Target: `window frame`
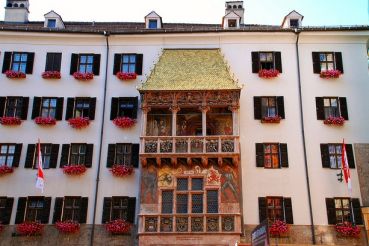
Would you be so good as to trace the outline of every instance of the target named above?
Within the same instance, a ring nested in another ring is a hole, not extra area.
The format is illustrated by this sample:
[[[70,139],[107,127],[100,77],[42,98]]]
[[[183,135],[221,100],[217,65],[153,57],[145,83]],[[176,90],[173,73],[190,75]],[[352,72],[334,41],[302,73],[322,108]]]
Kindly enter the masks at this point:
[[[341,116],[341,112],[340,105],[339,97],[323,97],[323,107],[325,120],[326,119],[330,117],[339,117]],[[336,100],[336,107],[334,107],[332,105],[332,100]],[[328,100],[329,104],[329,106],[326,106],[326,100]],[[336,108],[336,114],[332,113],[335,108]]]
[[[25,101],[24,102],[24,97],[7,97],[3,114],[4,117],[16,117],[22,119],[23,114],[23,110]],[[9,101],[12,101],[10,100],[15,100],[15,105],[9,106]],[[10,107],[13,111],[13,114],[9,114]]]
[[[237,26],[237,19],[228,19],[228,27],[231,28],[236,28]]]
[[[42,143],[44,144],[40,144],[40,147],[42,159],[43,169],[50,169],[50,166],[52,158],[52,144],[50,143]],[[36,146],[33,160],[33,164],[32,168],[35,169],[39,168],[38,167],[38,146],[36,143]],[[45,163],[47,163],[47,166],[45,166]],[[46,150],[49,150],[47,153]],[[47,162],[44,160],[48,160]]]
[[[58,98],[54,97],[42,97],[41,99],[40,112],[40,116],[43,117],[50,117],[55,119],[57,115],[58,102]],[[44,104],[46,100],[49,100],[47,106],[44,106]],[[52,101],[55,101],[55,106],[52,106]],[[47,112],[47,116],[44,116],[44,112]],[[51,116],[52,114],[53,111],[53,116]]]
[[[27,200],[26,208],[25,210],[24,221],[28,221],[41,222],[42,220],[42,218],[38,218],[43,216],[43,211],[46,207],[46,202],[44,197],[28,197]],[[42,207],[36,206],[37,207],[32,207],[29,205],[33,202],[37,202],[37,206],[41,201],[42,203]],[[29,214],[33,212],[36,214]],[[31,215],[33,217],[30,219]]]
[[[77,71],[77,72],[84,73],[94,73],[94,59],[95,55],[91,53],[87,53],[85,54],[78,54]],[[84,62],[80,61],[84,58],[82,57],[85,57],[86,61]],[[91,56],[92,58],[91,62],[89,62],[89,59]],[[81,69],[81,66],[85,66],[84,69]],[[89,69],[90,68],[92,69]]]
[[[76,97],[73,111],[73,118],[80,117],[88,117],[89,119],[91,107],[91,98],[80,97]],[[77,112],[81,112],[80,113],[77,117]],[[79,104],[82,104],[81,108],[80,106],[79,108]],[[88,105],[88,107],[85,106]]]
[[[112,197],[111,210],[110,219],[112,220],[121,219],[126,220],[128,219],[129,201],[129,197],[125,196],[114,196]],[[114,202],[118,201],[119,202],[119,206],[115,206],[114,203]],[[116,213],[120,214],[117,216],[116,216],[117,214]]]
[[[61,221],[68,221],[66,220],[79,221],[80,219],[81,210],[82,204],[82,198],[77,196],[67,196],[63,198],[63,205],[61,213]],[[72,207],[70,208],[66,206],[66,205],[69,200],[72,200]],[[66,209],[67,211],[70,210],[71,212],[71,218],[68,213],[66,216]],[[75,205],[78,200],[78,206]]]
[[[266,202],[267,216],[268,220],[273,222],[277,220],[285,221],[285,210],[284,201],[284,197],[278,196],[267,196],[266,198]],[[273,207],[270,208],[268,204],[268,200],[273,200],[274,202]],[[275,215],[275,211],[279,211],[278,210],[280,211],[282,217],[277,218]],[[275,205],[275,201],[278,199],[280,203],[280,208],[276,208]],[[271,218],[270,210],[273,211],[274,216]]]
[[[11,57],[10,70],[18,72],[27,73],[27,64],[29,61],[29,53],[27,52],[13,52]],[[17,55],[20,57],[19,61],[15,61],[17,60],[15,59]],[[16,69],[14,69],[14,65],[17,64],[18,64],[18,68]],[[22,58],[25,54],[26,55],[26,59],[24,60],[22,60]],[[23,68],[22,66],[23,64]]]
[[[341,169],[342,165],[342,144],[336,143],[328,143],[328,149],[330,164],[330,169]],[[332,159],[330,158],[333,158],[335,162],[335,164],[333,167],[332,163]],[[334,153],[331,153],[331,147],[334,148]],[[340,152],[336,149],[339,148],[340,148]]]
[[[132,98],[125,98],[121,99],[121,97],[118,102],[118,110],[117,117],[125,117],[134,118],[134,113],[136,110],[135,108],[136,104],[134,99]]]
[[[259,54],[259,69],[268,69],[266,70],[272,69],[276,69],[276,64],[275,60],[276,60],[275,56],[275,52],[269,51],[260,51]],[[266,59],[265,61],[262,61],[262,56],[265,55]],[[268,56],[270,55],[272,59],[271,61],[268,61]]]
[[[261,113],[262,117],[274,117],[279,115],[278,112],[277,97],[263,97],[265,96],[261,97]],[[274,100],[274,106],[270,106],[271,102],[269,101]],[[271,115],[273,114],[269,111],[273,110],[274,108],[274,115]],[[264,101],[267,100],[267,105],[265,106],[266,105],[262,102],[266,102]]]
[[[71,143],[70,146],[70,151],[68,164],[66,166],[84,165],[84,166],[86,165],[87,151],[87,144]],[[73,153],[73,147],[75,147],[78,146],[78,153]],[[77,158],[77,163],[72,163],[72,158]],[[82,151],[81,153],[82,146],[84,149],[84,154]],[[83,158],[83,161],[80,160]]]
[[[148,22],[148,29],[158,29],[158,22],[160,22],[156,19],[149,19]]]
[[[351,222],[352,212],[352,206],[351,199],[348,197],[335,197],[333,198],[334,202],[334,207],[335,213],[336,223]],[[348,208],[344,208],[343,203],[344,199],[348,201]],[[339,201],[341,206],[342,207],[337,208],[337,201]],[[337,215],[337,211],[338,212],[341,211],[342,213],[342,215]],[[347,219],[345,219],[345,213],[347,217]],[[342,219],[339,219],[340,218]]]
[[[333,70],[336,69],[336,61],[335,52],[319,52],[319,56],[320,70],[323,71]],[[332,60],[328,60],[328,56],[330,55],[332,56]],[[329,68],[329,64],[332,64],[332,68]],[[326,57],[324,58],[326,59],[321,60],[322,56]]]
[[[5,156],[5,161],[4,163],[0,163],[0,166],[4,165],[4,164],[9,167],[12,167],[13,167],[14,163],[14,159],[16,158],[15,153],[16,155],[16,144],[8,143],[0,143],[0,158],[4,156]],[[13,157],[11,163],[11,165],[9,166],[7,162],[8,162],[8,158],[11,156]],[[7,148],[6,153],[2,153],[2,148],[3,146],[7,146]],[[13,153],[9,153],[9,150],[11,146],[14,146],[14,151]]]
[[[122,55],[121,53],[120,65],[119,70],[120,68],[120,72],[127,73],[136,73],[137,59],[137,54],[131,53],[123,53]],[[126,65],[128,69],[126,71],[124,68],[125,64]],[[126,56],[128,61],[126,63],[125,60]],[[134,58],[134,62],[131,61],[131,58]],[[131,69],[132,67],[133,69],[133,70]]]
[[[119,165],[128,166],[132,166],[132,144],[130,143],[118,143],[116,144],[115,159],[115,164]],[[121,148],[122,148],[123,152],[119,153],[118,149]],[[122,160],[124,161],[122,162],[120,162],[119,159]]]
[[[280,143],[263,143],[263,152],[264,168],[267,169],[279,169],[282,167],[281,164],[281,158]],[[271,163],[270,166],[267,166],[267,156],[271,157],[270,158]],[[269,145],[270,151],[271,152],[267,153],[266,154],[266,150]],[[276,146],[277,152],[273,152],[273,146]],[[277,162],[275,166],[274,160],[277,160]],[[277,156],[277,158],[273,158],[273,156]]]
[[[57,26],[57,20],[55,19],[47,19],[47,28],[56,28]],[[49,25],[52,24],[54,25]]]

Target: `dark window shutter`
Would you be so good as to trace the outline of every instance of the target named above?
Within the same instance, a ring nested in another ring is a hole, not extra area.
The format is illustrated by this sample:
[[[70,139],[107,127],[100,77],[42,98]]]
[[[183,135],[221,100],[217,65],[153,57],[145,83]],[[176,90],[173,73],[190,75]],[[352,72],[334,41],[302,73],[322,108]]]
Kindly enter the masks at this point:
[[[348,160],[349,168],[355,168],[355,161],[354,157],[353,148],[352,144],[345,144],[347,158]]]
[[[58,99],[57,97],[57,103],[56,108],[55,119],[58,120],[62,120],[63,116],[63,105],[64,99],[63,97],[59,97]]]
[[[17,207],[16,217],[15,220],[15,224],[19,224],[24,222],[24,219],[26,207],[27,201],[27,197],[19,197]]]
[[[14,200],[14,198],[8,197],[7,196],[6,201],[5,210],[4,208],[3,213],[0,218],[1,224],[6,225],[8,225],[10,222],[12,211]]]
[[[361,211],[360,200],[356,198],[352,198],[351,203],[352,201],[352,206],[354,214],[355,224],[359,225],[363,225],[362,213]]]
[[[340,113],[342,117],[346,120],[349,120],[348,113],[347,105],[347,101],[345,97],[340,97],[339,99],[340,109]]]
[[[51,149],[50,164],[50,168],[56,168],[57,166],[58,156],[59,148],[59,144],[52,144]]]
[[[134,197],[129,197],[128,200],[128,206],[127,217],[127,221],[132,223],[133,224],[135,223],[135,219],[136,203],[136,198]]]
[[[55,71],[59,71],[60,73],[61,68],[62,54],[63,53],[54,53],[54,59],[53,70]]]
[[[13,162],[12,167],[18,167],[19,165],[20,159],[22,148],[22,144],[16,144],[15,149]]]
[[[328,144],[320,144],[321,156],[322,164],[323,168],[330,168],[330,161],[329,152],[329,148]]]
[[[68,165],[69,161],[69,156],[70,144],[63,144],[62,146],[62,150],[60,162],[60,168],[62,168],[66,165]]]
[[[88,168],[92,167],[93,151],[93,144],[87,144],[86,147],[86,151],[85,166]]]
[[[102,220],[102,224],[104,224],[110,221],[111,220],[110,216],[111,212],[112,198],[110,197],[104,197],[103,206]]]
[[[139,166],[139,144],[132,144],[132,163],[133,167],[138,168]]]
[[[111,105],[111,109],[110,120],[114,120],[117,116],[119,103],[119,98],[115,97],[112,97]]]
[[[121,68],[121,64],[122,54],[115,54],[114,57],[114,63],[113,74],[116,75],[119,71],[120,73]]]
[[[283,143],[281,143],[279,147],[280,147],[280,155],[281,167],[287,168],[289,167],[288,160],[288,153],[287,144]]]
[[[335,61],[336,69],[337,70],[341,71],[341,73],[344,73],[343,65],[342,54],[341,52],[336,52],[334,53],[335,57]]]
[[[261,100],[262,102],[261,97],[254,97],[254,119],[261,119],[262,117],[262,112],[261,107],[262,109]]]
[[[133,119],[137,119],[138,103],[138,97],[134,97],[132,98],[134,107],[133,110],[132,117]]]
[[[73,118],[74,110],[74,108],[75,98],[67,98],[67,104],[66,113],[65,120],[70,120],[68,119]]]
[[[320,53],[318,52],[312,52],[313,68],[313,72],[316,74],[320,74],[321,70],[320,57]]]
[[[279,96],[278,98],[277,96],[277,107],[278,115],[283,119],[285,119],[284,101],[284,97],[283,96]]]
[[[40,116],[41,104],[42,98],[40,97],[34,97],[33,105],[32,116],[31,118],[34,119],[39,116]]]
[[[266,198],[264,197],[260,197],[258,198],[259,212],[259,223],[261,223],[265,220],[267,219],[267,207]]]
[[[327,210],[328,224],[333,225],[337,224],[336,223],[336,215],[334,199],[332,198],[326,198],[326,206]]]
[[[100,71],[100,63],[101,55],[99,54],[94,54],[93,63],[93,71],[94,75],[99,75]]]
[[[27,59],[26,70],[26,74],[32,74],[33,70],[34,58],[34,53],[28,53]]]
[[[116,144],[109,144],[108,146],[107,161],[107,165],[105,165],[109,168],[112,167],[115,163],[114,164],[115,158]]]
[[[264,167],[264,145],[261,143],[257,143],[255,144],[256,148],[256,167]]]
[[[284,198],[284,202],[285,218],[285,222],[288,224],[293,224],[294,222],[293,223],[293,218],[292,203],[291,198]]]
[[[72,54],[71,57],[70,73],[70,75],[73,75],[74,72],[77,72],[78,66],[78,54]]]
[[[277,69],[281,74],[282,72],[282,65],[281,56],[281,52],[274,52],[275,65],[275,69]]]
[[[28,111],[29,101],[29,97],[23,97],[22,100],[22,106],[21,119],[23,120],[27,120]]]
[[[58,71],[60,72],[61,67],[61,63],[62,53],[47,53],[46,60],[45,71]]]
[[[259,52],[253,52],[251,53],[252,57],[252,73],[258,73],[260,69],[259,68]]]
[[[4,113],[6,101],[6,97],[0,97],[0,117],[4,116]]]
[[[79,223],[81,223],[85,224],[87,220],[88,204],[88,197],[82,197],[81,200],[80,215],[79,219]]]
[[[27,152],[26,156],[25,165],[24,167],[27,168],[31,168],[33,167],[34,159],[35,154],[36,146],[35,144],[28,144]]]
[[[135,70],[137,75],[142,75],[143,67],[143,54],[137,54],[136,57],[136,65]]]
[[[50,213],[51,201],[51,197],[45,197],[44,200],[44,207],[42,212],[41,223],[44,224],[48,224],[49,220]]]
[[[62,197],[56,197],[55,202],[54,208],[53,219],[52,223],[55,224],[57,222],[62,220],[61,216],[62,214],[63,204],[64,198]]]
[[[317,97],[315,98],[316,100],[316,107],[317,119],[320,120],[325,120],[324,105],[324,98],[322,97]]]
[[[94,98],[90,98],[89,113],[89,118],[90,120],[94,120],[95,118],[96,102],[96,97],[92,97]]]
[[[8,70],[10,69],[11,64],[12,52],[6,52],[4,53],[4,57],[3,64],[2,73],[4,73]]]

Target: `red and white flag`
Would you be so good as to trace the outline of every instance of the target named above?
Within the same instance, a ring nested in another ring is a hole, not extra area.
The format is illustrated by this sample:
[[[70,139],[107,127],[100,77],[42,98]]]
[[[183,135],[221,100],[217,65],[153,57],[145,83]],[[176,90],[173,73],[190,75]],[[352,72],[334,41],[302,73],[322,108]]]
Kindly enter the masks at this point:
[[[40,189],[43,194],[44,188],[44,174],[42,166],[43,166],[42,161],[41,148],[40,144],[40,140],[38,140],[38,169],[37,173],[36,188]]]
[[[352,190],[352,186],[350,172],[347,156],[345,143],[343,138],[342,151],[342,170],[344,177],[344,179],[347,185],[350,196],[351,198]]]

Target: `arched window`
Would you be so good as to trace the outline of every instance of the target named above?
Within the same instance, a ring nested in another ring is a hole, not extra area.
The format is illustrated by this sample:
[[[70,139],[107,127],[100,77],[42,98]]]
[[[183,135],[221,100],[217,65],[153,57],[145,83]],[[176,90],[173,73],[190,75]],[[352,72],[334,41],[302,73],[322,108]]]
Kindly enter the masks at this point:
[[[240,5],[239,4],[238,9],[242,9],[242,5]]]
[[[22,3],[21,5],[20,3],[20,7],[23,8],[26,6]]]
[[[238,7],[235,5],[233,5],[233,9],[236,9]]]
[[[16,3],[12,6],[14,7],[18,7],[18,4]]]
[[[7,3],[7,7],[12,7],[12,3]]]
[[[231,7],[233,6],[229,5],[228,4],[227,9],[231,9]]]

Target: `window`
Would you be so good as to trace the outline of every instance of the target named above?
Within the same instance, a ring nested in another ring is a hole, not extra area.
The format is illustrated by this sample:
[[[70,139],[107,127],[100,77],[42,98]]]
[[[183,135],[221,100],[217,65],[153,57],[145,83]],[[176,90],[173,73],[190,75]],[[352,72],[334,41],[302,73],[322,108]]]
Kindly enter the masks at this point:
[[[28,110],[28,98],[20,97],[7,97],[6,100],[6,102],[4,114],[5,117],[17,117],[21,119],[25,118],[24,117],[24,110]]]
[[[46,60],[45,71],[59,71],[59,73],[61,69],[61,65],[62,53],[47,53]]]
[[[162,193],[162,213],[165,214],[172,214],[173,212],[173,191],[170,190],[170,191],[163,190]]]
[[[113,120],[117,117],[129,117],[136,120],[137,116],[138,98],[136,97],[122,97],[118,98],[114,97],[112,98],[111,113],[111,120]]]
[[[99,75],[100,67],[100,61],[101,55],[99,54],[72,54],[70,72],[71,76],[72,74],[73,76],[74,72],[87,73],[92,73],[95,75]]]
[[[299,20],[297,19],[290,19],[290,27],[299,27]]]
[[[90,104],[90,99],[77,98],[75,104],[74,117],[87,117],[89,116]]]
[[[149,29],[157,29],[157,20],[149,20]]]
[[[40,221],[42,216],[42,214],[45,204],[45,202],[43,198],[31,198],[28,200],[27,207],[25,221]]]
[[[331,70],[335,69],[334,55],[335,54],[331,52],[327,53],[329,52],[325,53],[319,53],[321,69],[321,71]]]
[[[259,219],[260,223],[267,219],[272,222],[276,220],[280,220],[284,221],[288,224],[293,224],[293,220],[292,203],[291,198],[282,197],[276,196],[269,196],[265,197],[260,197],[258,198],[259,206]]]
[[[218,190],[207,190],[207,213],[218,213],[218,203],[219,205],[218,196]]]
[[[342,164],[342,145],[338,144],[329,144],[328,147],[329,149],[330,165],[331,168],[341,168]]]
[[[341,223],[343,222],[350,221],[351,211],[350,213],[351,208],[350,203],[350,199],[348,198],[336,198],[334,199],[336,214],[336,219],[337,223]]]
[[[11,68],[11,70],[26,73],[26,69],[27,63],[28,53],[13,53],[13,60]]]
[[[262,69],[277,69],[281,74],[282,72],[281,52],[267,52],[261,51],[263,52],[252,52],[252,71],[253,73],[257,73]]]
[[[264,144],[264,167],[267,168],[278,168],[280,167],[279,162],[279,145],[277,144]]]
[[[131,165],[132,146],[131,144],[130,144],[117,144],[116,147],[116,164],[127,165]]]
[[[41,144],[40,147],[41,154],[42,160],[42,166],[45,170],[46,169],[50,168],[51,155],[52,151],[52,144]],[[36,169],[38,168],[38,164],[39,158],[38,154],[36,154],[34,159],[33,168]],[[36,153],[38,151],[37,149]]]
[[[317,119],[320,120],[324,120],[330,117],[342,117],[346,120],[348,120],[348,114],[347,103],[346,98],[342,97],[316,97],[316,105]]]
[[[72,144],[71,147],[70,164],[71,165],[81,165],[85,164],[86,158],[86,145],[84,144]]]
[[[271,168],[275,168],[288,167],[288,159],[287,144],[281,143],[257,143],[256,146],[256,159],[257,167]]]
[[[41,111],[41,115],[39,116],[47,118],[48,117],[55,118],[56,114],[57,99],[55,98],[43,98],[42,101]]]
[[[77,143],[74,143],[70,144],[63,144],[62,149],[62,154],[60,164],[61,167],[68,165],[83,165],[89,168],[90,167],[92,166],[93,148],[93,144]]]
[[[276,97],[263,97],[262,100],[262,115],[266,117],[272,117],[277,115]]]
[[[338,117],[340,116],[338,102],[338,98],[324,98],[324,112],[325,118],[332,117]]]
[[[263,69],[273,69],[274,67],[274,59],[273,52],[260,52],[259,54],[260,64],[260,68]]]
[[[267,117],[272,117],[279,116],[283,119],[285,118],[284,105],[284,98],[282,97],[254,97],[254,118],[257,119],[261,119],[261,120]]]
[[[5,165],[9,167],[18,167],[22,148],[22,144],[0,144],[0,166],[3,165]]]
[[[8,197],[0,197],[0,225],[6,225],[10,223],[11,213],[12,215],[12,209],[14,201],[14,198]]]
[[[39,196],[37,197],[20,197],[18,200],[16,217],[15,218],[15,224],[19,224],[24,222],[25,221],[36,221],[45,224],[47,224],[49,220],[50,209],[51,201],[51,197],[45,197]]]
[[[79,59],[78,70],[79,72],[84,73],[92,73],[93,71],[93,55],[80,55]]]
[[[71,118],[82,117],[86,117],[90,119],[90,120],[94,120],[95,116],[96,100],[96,98],[87,98],[89,97],[84,98],[80,97],[82,98],[68,98],[67,102],[67,106],[66,115],[65,119],[68,120]]]
[[[32,119],[35,119],[37,117],[50,117],[55,119],[56,120],[60,120],[62,119],[64,98],[48,97],[34,97],[32,116]]]
[[[62,217],[62,221],[72,220],[73,221],[79,221],[81,205],[81,198],[79,197],[65,197],[64,202],[63,212]]]
[[[335,69],[341,71],[342,74],[343,72],[342,53],[340,52],[312,52],[313,62],[313,69],[314,73],[319,73],[322,71],[332,70]]]
[[[33,69],[34,53],[26,52],[4,52],[4,57],[2,73],[4,73],[8,70],[12,70],[18,72],[22,72],[28,74],[32,74]]]
[[[328,220],[328,224],[337,224],[345,222],[350,222],[355,221],[355,224],[359,225],[363,224],[361,212],[360,200],[356,198],[351,199],[347,197],[335,197],[333,198],[326,198],[326,204]]]
[[[87,217],[88,201],[88,197],[76,197],[68,196],[66,197],[57,197],[55,200],[54,212],[53,219],[53,223],[55,223],[59,221],[66,221],[70,220],[75,221],[81,223],[86,223]]]
[[[105,197],[104,199],[103,212],[102,223],[104,223],[108,222],[112,220],[121,219],[125,220],[131,223],[134,223],[135,219],[135,215],[136,199],[135,197],[114,196],[112,197]]]
[[[283,211],[283,198],[281,197],[267,197],[267,211],[268,219],[272,221],[279,220],[284,220]]]
[[[142,75],[143,54],[128,53],[124,53],[122,54],[115,54],[114,59],[114,64],[113,73],[115,76],[118,72],[131,73],[135,73],[138,75]]]
[[[127,55],[129,54],[125,54],[121,56],[123,57],[122,58],[121,71],[125,73],[133,73],[135,72],[136,64],[136,55],[134,54]]]
[[[129,166],[138,167],[139,153],[139,144],[123,143],[118,143],[116,144],[109,144],[108,146],[107,167],[111,167],[116,164]]]
[[[320,144],[322,162],[323,168],[340,169],[342,165],[342,143],[329,143],[327,144]],[[347,159],[349,166],[349,168],[355,168],[355,163],[352,144],[345,144]]]
[[[56,19],[48,19],[47,22],[47,27],[50,28],[55,28],[56,26]]]
[[[237,20],[231,19],[229,19],[228,22],[228,27],[237,27]]]
[[[56,168],[57,164],[59,148],[59,144],[50,144],[44,143],[42,144],[41,145],[41,151],[43,168],[47,169],[50,168]],[[27,152],[25,164],[25,168],[34,168],[34,169],[38,168],[38,144],[29,144],[27,150]]]

